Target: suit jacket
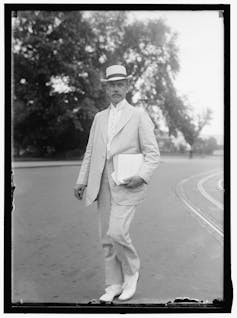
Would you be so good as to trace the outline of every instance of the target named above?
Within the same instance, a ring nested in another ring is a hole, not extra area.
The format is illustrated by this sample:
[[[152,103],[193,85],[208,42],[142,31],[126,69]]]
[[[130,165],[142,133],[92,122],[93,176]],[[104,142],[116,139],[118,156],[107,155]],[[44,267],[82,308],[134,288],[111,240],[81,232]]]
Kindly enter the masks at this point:
[[[116,185],[110,177],[109,179],[112,196],[116,203],[123,205],[135,205],[141,202],[144,198],[146,188],[154,171],[158,166],[160,158],[160,154],[157,142],[154,133],[154,126],[148,114],[142,109],[134,107],[126,101],[126,106],[123,110],[120,119],[115,128],[114,136],[112,139],[110,147],[110,158],[117,154],[124,153],[130,154],[139,153],[143,153],[144,157],[144,162],[140,170],[139,174],[145,181],[145,183],[133,189],[129,189],[122,185]],[[88,185],[85,192],[85,200],[86,206],[90,205],[97,198],[100,188],[101,178],[105,164],[107,147],[107,135],[108,125],[109,107],[107,109],[97,113],[92,124],[85,154],[82,163],[78,178],[76,183]],[[113,172],[113,161],[109,159],[109,171]]]

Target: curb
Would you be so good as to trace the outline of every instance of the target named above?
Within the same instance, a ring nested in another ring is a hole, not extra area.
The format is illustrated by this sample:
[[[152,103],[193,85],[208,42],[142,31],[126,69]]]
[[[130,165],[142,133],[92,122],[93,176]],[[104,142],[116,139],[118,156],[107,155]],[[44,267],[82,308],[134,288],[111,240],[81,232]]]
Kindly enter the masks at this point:
[[[77,162],[58,162],[60,163],[55,162],[49,163],[51,162],[44,163],[46,164],[40,163],[33,163],[35,162],[30,163],[26,163],[18,162],[20,163],[14,162],[12,165],[12,169],[18,169],[39,168],[56,167],[73,166],[79,166],[81,165],[81,161]]]

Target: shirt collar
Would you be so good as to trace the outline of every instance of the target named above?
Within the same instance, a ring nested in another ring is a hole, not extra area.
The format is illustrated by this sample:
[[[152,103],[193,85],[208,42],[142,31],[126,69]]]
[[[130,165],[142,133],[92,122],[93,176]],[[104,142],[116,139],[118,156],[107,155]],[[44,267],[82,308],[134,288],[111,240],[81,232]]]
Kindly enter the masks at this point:
[[[114,111],[118,111],[124,108],[126,104],[126,100],[124,98],[122,101],[118,103],[116,107],[111,103],[110,105],[110,109]]]

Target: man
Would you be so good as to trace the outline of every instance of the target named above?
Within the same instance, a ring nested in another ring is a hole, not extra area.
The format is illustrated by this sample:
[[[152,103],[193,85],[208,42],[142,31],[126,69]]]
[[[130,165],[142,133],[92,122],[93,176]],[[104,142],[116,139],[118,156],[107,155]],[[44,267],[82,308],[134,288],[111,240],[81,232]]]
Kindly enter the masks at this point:
[[[146,188],[154,171],[158,165],[160,157],[159,150],[153,130],[153,124],[146,112],[129,104],[125,99],[129,88],[129,80],[132,76],[127,76],[126,68],[118,64],[106,68],[106,79],[101,80],[106,83],[106,92],[111,102],[108,108],[96,114],[92,125],[86,150],[74,191],[76,197],[81,200],[85,191],[86,206],[97,200],[99,223],[99,231],[105,257],[105,294],[99,298],[104,302],[110,302],[119,295],[119,300],[126,300],[131,298],[135,293],[139,276],[140,260],[129,235],[129,228],[137,206],[144,198]],[[111,176],[114,170],[113,157],[119,154],[136,154],[143,153],[144,160],[138,174],[126,180],[125,184],[117,185]]]

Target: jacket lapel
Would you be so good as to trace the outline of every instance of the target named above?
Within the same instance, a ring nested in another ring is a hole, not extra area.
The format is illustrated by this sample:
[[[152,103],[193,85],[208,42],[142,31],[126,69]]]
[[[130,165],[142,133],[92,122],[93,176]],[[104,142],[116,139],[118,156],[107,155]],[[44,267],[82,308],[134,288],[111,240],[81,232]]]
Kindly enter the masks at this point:
[[[114,134],[113,136],[114,138],[127,123],[130,119],[133,113],[134,108],[130,104],[126,102],[126,106],[125,107],[122,111],[122,113],[120,119],[115,128]]]
[[[133,113],[133,106],[126,102],[126,105],[122,112],[120,119],[115,128],[114,134],[113,138],[118,134],[120,130],[124,127],[131,117]],[[108,127],[109,111],[109,107],[104,111],[103,116],[101,116],[100,124],[100,128],[102,132],[103,141],[107,144],[108,138]]]
[[[109,112],[109,108],[107,108],[104,112],[102,117],[101,115],[100,127],[102,132],[102,136],[105,143],[107,144],[107,139],[108,135],[107,137],[108,131],[108,122]]]

